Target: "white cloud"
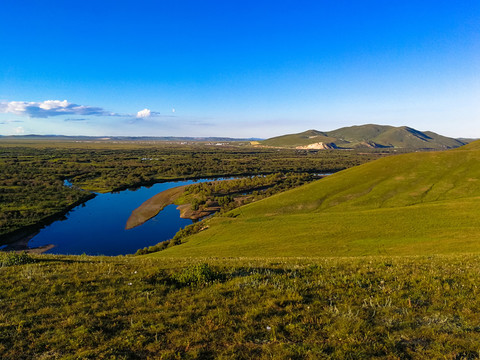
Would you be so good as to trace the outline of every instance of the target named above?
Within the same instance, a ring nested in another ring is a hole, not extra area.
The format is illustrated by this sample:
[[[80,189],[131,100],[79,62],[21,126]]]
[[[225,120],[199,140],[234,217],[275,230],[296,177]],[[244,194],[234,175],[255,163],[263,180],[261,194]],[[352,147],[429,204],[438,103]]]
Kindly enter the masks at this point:
[[[0,103],[0,113],[9,113],[19,115],[24,115],[35,118],[45,118],[53,116],[66,115],[86,115],[109,116],[115,116],[116,114],[108,112],[101,108],[70,103],[66,100],[61,101],[59,100],[48,100],[41,102],[30,102],[18,101],[4,102]]]
[[[45,110],[59,109],[62,108],[64,109],[68,107],[69,103],[65,100],[61,101],[57,100],[48,100],[41,103],[40,103],[39,107]]]
[[[136,117],[139,118],[146,118],[151,116],[151,111],[148,109],[144,109],[142,110],[137,112],[137,113]]]
[[[25,131],[23,127],[17,127],[14,129],[15,133],[16,134],[24,134]]]

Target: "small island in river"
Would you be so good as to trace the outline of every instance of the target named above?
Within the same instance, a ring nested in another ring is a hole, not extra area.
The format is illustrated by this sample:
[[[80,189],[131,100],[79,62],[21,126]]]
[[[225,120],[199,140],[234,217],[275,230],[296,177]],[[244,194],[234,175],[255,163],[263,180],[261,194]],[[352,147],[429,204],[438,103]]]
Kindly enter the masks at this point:
[[[173,204],[178,197],[183,194],[184,189],[186,185],[165,190],[157,194],[151,198],[147,200],[140,206],[133,211],[131,215],[128,219],[126,224],[125,229],[131,229],[142,224],[156,215],[168,205]]]

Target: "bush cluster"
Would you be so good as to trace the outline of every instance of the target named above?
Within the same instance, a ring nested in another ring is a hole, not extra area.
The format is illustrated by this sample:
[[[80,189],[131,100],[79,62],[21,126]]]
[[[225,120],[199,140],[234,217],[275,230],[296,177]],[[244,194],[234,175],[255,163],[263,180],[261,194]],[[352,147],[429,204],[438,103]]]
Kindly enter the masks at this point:
[[[217,274],[207,263],[201,263],[203,264],[193,265],[188,267],[184,269],[179,273],[174,275],[173,278],[179,285],[186,286],[204,286],[212,282],[218,278]]]
[[[30,256],[24,252],[20,253],[10,252],[0,252],[0,267],[4,267],[16,265],[26,264],[35,262],[35,260]]]

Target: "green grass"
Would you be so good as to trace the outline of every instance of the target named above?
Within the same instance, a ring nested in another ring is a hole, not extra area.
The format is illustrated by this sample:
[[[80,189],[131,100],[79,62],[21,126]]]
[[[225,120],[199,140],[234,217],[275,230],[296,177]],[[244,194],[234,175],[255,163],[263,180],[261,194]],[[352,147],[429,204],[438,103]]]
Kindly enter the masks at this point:
[[[133,257],[92,257],[36,256],[37,262],[0,268],[0,304],[0,359],[214,359],[376,359],[473,359],[480,355],[480,296],[478,284],[480,258],[476,255],[445,256],[419,257],[313,258],[185,259],[153,259]]]
[[[389,255],[436,254],[480,251],[480,152],[470,150],[407,154],[382,159],[340,172],[323,179],[240,208],[232,211],[229,217],[215,217],[207,222],[209,228],[186,239],[186,243],[159,253],[153,256],[253,256],[264,254],[275,256],[360,256],[381,254]]]
[[[444,200],[456,200],[480,195],[480,151],[446,151],[442,152],[417,153],[400,155],[382,159],[337,173],[325,178],[244,208],[243,213],[252,216],[256,215],[304,213],[323,211],[327,209],[338,211],[396,207],[401,207]]]
[[[457,149],[458,150],[480,150],[480,141],[475,141],[468,143],[468,144]]]
[[[208,223],[209,228],[187,239],[185,243],[151,255],[160,257],[209,256],[227,257],[232,256],[257,256],[262,254],[272,256],[345,256],[439,254],[474,252],[480,251],[480,223],[479,198],[469,200],[412,206],[407,209],[403,208],[396,208],[343,212],[329,212],[314,214],[280,215],[261,218],[241,216],[234,218],[215,218]]]

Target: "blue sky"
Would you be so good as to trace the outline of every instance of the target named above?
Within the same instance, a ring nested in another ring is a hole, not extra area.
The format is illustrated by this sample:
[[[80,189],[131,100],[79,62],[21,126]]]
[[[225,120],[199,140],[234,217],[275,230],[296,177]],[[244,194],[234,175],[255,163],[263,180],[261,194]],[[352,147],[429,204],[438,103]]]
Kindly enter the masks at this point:
[[[121,135],[267,137],[310,129],[330,130],[345,126],[373,123],[412,127],[455,137],[480,137],[480,1],[368,1],[180,1],[38,1],[2,0],[0,17],[0,134]]]

